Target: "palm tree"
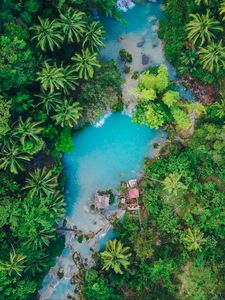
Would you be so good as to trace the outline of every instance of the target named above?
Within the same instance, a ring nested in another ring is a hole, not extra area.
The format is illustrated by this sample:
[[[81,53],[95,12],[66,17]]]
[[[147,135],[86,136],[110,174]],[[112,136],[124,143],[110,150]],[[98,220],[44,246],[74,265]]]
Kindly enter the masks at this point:
[[[92,52],[96,50],[100,47],[103,47],[104,45],[103,41],[105,32],[103,27],[99,21],[95,21],[91,23],[91,24],[86,30],[84,39],[82,44],[84,48],[85,47],[91,49]]]
[[[30,196],[33,197],[35,196],[40,197],[47,197],[54,193],[57,185],[57,176],[56,176],[52,174],[51,170],[48,170],[44,167],[43,169],[37,168],[34,172],[30,173],[30,175],[26,182],[24,189],[28,191]]]
[[[38,234],[28,238],[25,242],[26,245],[31,249],[36,250],[43,247],[43,245],[48,246],[49,246],[50,240],[52,240],[55,236],[55,229],[50,229],[46,228],[39,231]]]
[[[69,66],[65,66],[67,67],[62,67],[62,70],[64,78],[64,85],[63,90],[67,95],[69,92],[69,90],[74,90],[75,88],[78,84],[77,82],[78,78],[76,74],[76,72],[73,67]]]
[[[53,93],[49,92],[44,92],[41,94],[36,96],[40,99],[40,103],[39,101],[38,105],[42,105],[45,109],[48,115],[52,110],[54,110],[55,109],[57,104],[61,103],[62,99],[62,97],[61,93],[57,92]]]
[[[201,62],[203,66],[203,68],[211,72],[215,71],[219,71],[220,69],[225,67],[225,47],[222,46],[222,42],[221,40],[219,44],[212,43],[207,46],[206,47],[206,48],[201,47],[199,51],[198,52],[200,59]]]
[[[64,198],[63,194],[58,191],[57,192],[53,194],[48,197],[49,203],[47,206],[48,210],[52,216],[58,219],[64,216],[65,210],[65,205]]]
[[[186,29],[188,33],[188,37],[191,42],[195,45],[198,41],[199,42],[201,47],[207,40],[209,42],[216,36],[213,34],[219,31],[223,31],[223,29],[220,25],[219,21],[209,17],[209,11],[208,9],[205,15],[195,14],[190,14],[190,15],[193,19],[187,24]]]
[[[200,232],[201,231],[197,228],[192,229],[188,228],[186,236],[183,239],[183,241],[188,250],[191,251],[193,250],[196,251],[198,250],[201,251],[202,246],[206,241],[206,239],[204,239],[204,234]]]
[[[55,110],[55,114],[52,118],[55,122],[56,124],[61,126],[62,127],[71,127],[71,128],[78,123],[78,119],[80,118],[81,114],[82,113],[80,113],[82,109],[77,102],[71,103],[69,102],[72,102],[65,99],[62,103],[62,104],[56,106]]]
[[[91,53],[88,48],[84,50],[82,50],[82,54],[76,53],[72,58],[72,59],[75,63],[75,70],[79,73],[79,77],[86,80],[93,77],[94,73],[94,67],[100,67],[100,66],[97,59],[97,53]]]
[[[42,19],[38,17],[40,24],[41,25],[36,25],[30,28],[34,31],[34,37],[33,35],[32,40],[37,40],[37,45],[44,51],[48,50],[46,49],[48,48],[52,51],[53,51],[55,47],[60,48],[63,38],[61,34],[60,25],[60,23],[56,20],[51,21],[48,19]]]
[[[21,254],[17,254],[14,252],[10,252],[9,262],[4,262],[0,261],[0,270],[2,271],[6,271],[11,277],[11,275],[14,271],[17,275],[21,276],[21,273],[25,267],[24,265],[26,257],[26,256]]]
[[[42,69],[42,70],[36,74],[38,75],[37,80],[41,82],[41,86],[44,91],[49,91],[52,93],[56,90],[63,89],[64,87],[65,80],[63,70],[63,69],[61,66],[60,68],[55,65],[51,66],[51,64],[50,66],[46,60]]]
[[[223,15],[223,20],[225,20],[225,1],[223,1],[220,6],[219,11],[220,15]]]
[[[113,240],[109,240],[106,245],[106,248],[104,252],[100,253],[103,263],[103,269],[107,270],[111,268],[117,273],[121,274],[123,273],[120,267],[124,267],[126,270],[130,264],[128,260],[131,255],[132,254],[128,252],[130,248],[128,247],[123,247],[121,242],[116,240],[112,241]]]
[[[207,6],[213,1],[211,0],[195,0],[195,3],[198,5],[202,4],[202,3]]]
[[[31,118],[29,117],[25,120],[27,121],[23,121],[21,117],[19,117],[19,120],[12,134],[14,136],[19,137],[21,143],[22,143],[23,146],[27,140],[30,141],[38,143],[39,142],[42,140],[40,136],[39,135],[43,129],[43,128],[39,126],[42,122],[33,122]]]
[[[66,36],[68,42],[70,43],[75,42],[73,41],[79,42],[84,32],[86,27],[86,23],[84,20],[85,15],[83,12],[75,10],[74,9],[70,7],[66,12],[65,14],[60,14],[61,23],[61,27],[63,31]]]
[[[180,180],[182,176],[183,175],[178,175],[174,173],[170,173],[162,182],[162,183],[164,186],[163,190],[167,192],[171,195],[177,196],[179,191],[186,190],[187,188]]]
[[[217,102],[214,104],[213,105],[216,109],[217,110],[216,115],[220,118],[224,118],[225,116],[225,98],[223,99],[222,99],[218,102]]]
[[[181,67],[179,67],[179,71],[183,73],[187,72],[185,71],[190,71],[191,73],[195,71],[199,65],[200,64],[198,56],[196,50],[192,49],[181,54],[180,60],[181,64]]]
[[[13,143],[6,143],[3,147],[0,154],[0,169],[9,169],[11,173],[18,174],[19,171],[23,171],[24,169],[24,163],[30,161],[31,157],[28,154],[21,151],[17,144]]]

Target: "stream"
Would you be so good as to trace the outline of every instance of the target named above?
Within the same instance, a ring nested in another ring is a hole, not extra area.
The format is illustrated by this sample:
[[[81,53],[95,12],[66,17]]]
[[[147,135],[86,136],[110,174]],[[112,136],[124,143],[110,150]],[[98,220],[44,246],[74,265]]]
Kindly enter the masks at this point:
[[[149,2],[137,5],[123,14],[126,24],[121,23],[106,16],[102,21],[107,31],[106,45],[101,51],[100,55],[103,60],[113,59],[118,62],[121,72],[124,66],[119,59],[119,50],[124,48],[133,55],[133,60],[131,64],[131,74],[124,75],[122,90],[125,109],[124,113],[109,113],[95,126],[88,126],[74,136],[74,148],[72,152],[63,156],[64,170],[66,178],[65,193],[67,206],[66,213],[67,227],[81,231],[90,238],[79,242],[73,230],[65,233],[65,247],[61,255],[56,258],[56,263],[45,277],[43,281],[43,285],[39,293],[40,299],[65,300],[68,295],[74,296],[75,286],[71,284],[71,278],[77,269],[72,257],[75,251],[80,255],[83,261],[89,266],[93,265],[92,255],[93,251],[103,250],[107,240],[115,237],[107,217],[116,212],[119,216],[124,213],[119,210],[116,202],[109,208],[104,216],[90,209],[94,193],[98,190],[111,189],[116,190],[122,180],[137,178],[143,170],[143,163],[144,157],[154,157],[155,153],[153,145],[164,141],[166,134],[159,130],[152,130],[143,125],[138,125],[132,122],[129,116],[136,103],[136,95],[135,88],[138,82],[130,77],[133,71],[140,71],[151,65],[166,64],[169,70],[170,79],[176,79],[175,69],[166,62],[162,48],[162,43],[157,37],[158,21],[163,15],[160,5],[160,0],[156,3]],[[193,99],[191,93],[179,85],[181,96],[189,101]],[[63,272],[62,279],[57,276],[59,270]]]

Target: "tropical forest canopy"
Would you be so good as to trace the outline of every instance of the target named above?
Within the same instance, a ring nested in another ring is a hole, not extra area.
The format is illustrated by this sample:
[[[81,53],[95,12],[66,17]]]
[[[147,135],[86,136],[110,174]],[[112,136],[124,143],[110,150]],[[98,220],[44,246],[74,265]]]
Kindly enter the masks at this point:
[[[133,117],[135,122],[154,128],[168,128],[170,141],[161,151],[161,155],[155,160],[146,159],[140,199],[142,207],[141,223],[137,214],[127,213],[122,221],[117,221],[114,225],[118,240],[108,242],[105,251],[96,254],[96,266],[88,270],[83,279],[83,296],[89,300],[132,299],[160,299],[217,300],[225,298],[224,274],[225,198],[224,194],[225,120],[225,0],[165,0],[165,15],[160,24],[160,36],[164,43],[166,57],[177,69],[180,76],[193,78],[197,83],[208,85],[215,91],[214,103],[204,107],[199,103],[187,105],[181,100],[174,83],[169,81],[166,66],[153,67],[140,74],[138,81],[138,102]],[[114,111],[121,109],[121,77],[115,61],[101,62],[98,55],[99,49],[104,46],[105,30],[100,21],[93,19],[92,13],[97,11],[100,16],[107,14],[120,19],[114,0],[65,0],[53,1],[31,0],[2,0],[0,6],[0,213],[0,299],[35,299],[44,277],[65,245],[63,239],[57,237],[56,227],[66,212],[63,191],[64,182],[61,153],[70,151],[73,146],[72,136],[75,130],[95,121],[105,112],[110,109]],[[198,119],[193,136],[187,140],[176,140],[176,133],[190,127],[189,112],[194,109],[197,113]]]

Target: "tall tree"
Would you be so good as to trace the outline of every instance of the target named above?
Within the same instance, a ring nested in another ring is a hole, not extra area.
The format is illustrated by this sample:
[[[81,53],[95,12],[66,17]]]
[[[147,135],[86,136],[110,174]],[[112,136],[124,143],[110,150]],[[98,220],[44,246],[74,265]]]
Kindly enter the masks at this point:
[[[220,41],[219,44],[217,44],[213,42],[205,47],[204,49],[202,46],[198,52],[200,59],[201,62],[203,66],[203,68],[211,72],[216,71],[216,72],[224,68],[225,68],[225,48],[222,44],[222,41]]]
[[[17,144],[13,143],[6,143],[5,146],[4,144],[0,153],[0,169],[9,169],[11,173],[18,174],[19,171],[23,171],[24,169],[24,164],[29,161],[30,161],[31,157],[27,154],[20,150],[20,148]]]
[[[223,1],[220,6],[219,11],[220,15],[222,15],[223,16],[223,20],[225,20],[225,1]]]
[[[40,95],[37,95],[38,98],[40,102],[38,103],[38,107],[39,105],[43,106],[47,113],[48,114],[56,108],[56,105],[61,103],[62,101],[62,97],[63,97],[60,92],[56,92],[50,93],[52,92],[47,92],[43,91]]]
[[[11,277],[11,274],[15,272],[17,275],[21,276],[21,272],[24,270],[25,266],[24,263],[25,265],[26,256],[21,254],[17,254],[13,252],[10,252],[10,254],[9,261],[5,262],[0,261],[0,270],[6,271]]]
[[[51,21],[48,19],[43,19],[39,17],[38,17],[40,24],[41,25],[36,25],[32,27],[31,28],[34,33],[32,40],[33,40],[37,41],[37,45],[44,51],[48,50],[49,48],[52,52],[53,51],[55,47],[60,49],[63,39],[63,37],[61,33],[61,28],[60,23],[56,20]]]
[[[103,41],[105,32],[103,27],[99,21],[94,21],[87,27],[85,33],[83,43],[82,42],[83,47],[90,49],[91,49],[92,52],[97,51],[99,47],[103,47],[104,45]]]
[[[205,42],[211,42],[214,37],[215,39],[215,33],[223,31],[223,29],[221,26],[219,21],[209,16],[210,11],[208,9],[205,15],[195,14],[190,14],[190,17],[192,17],[192,20],[187,24],[186,29],[188,33],[188,37],[190,41],[194,44],[199,43],[201,47]]]
[[[200,232],[199,228],[196,228],[192,229],[188,228],[186,235],[183,237],[183,241],[187,249],[190,251],[194,250],[195,251],[201,251],[202,247],[202,246],[206,241],[205,237],[204,239],[204,234]]]
[[[129,247],[123,247],[122,243],[120,241],[114,240],[115,241],[109,240],[106,245],[106,248],[104,252],[100,253],[103,263],[103,269],[107,270],[111,268],[117,273],[121,274],[123,273],[121,269],[121,267],[128,268],[129,264],[130,264],[129,259],[131,255],[131,253],[129,253]]]
[[[86,28],[86,23],[84,19],[85,17],[85,13],[75,10],[74,9],[70,7],[64,14],[60,13],[60,19],[61,27],[65,35],[68,42],[71,43],[75,42],[80,42],[80,40]]]
[[[72,60],[75,62],[74,67],[75,65],[75,69],[78,73],[80,78],[83,79],[88,80],[88,79],[93,77],[94,73],[94,68],[99,67],[100,67],[100,65],[97,59],[97,53],[91,53],[89,49],[83,49],[81,54],[77,53],[72,57]]]
[[[37,78],[38,81],[40,81],[42,89],[45,91],[50,91],[52,94],[55,90],[59,90],[64,88],[64,84],[65,80],[62,67],[58,67],[55,65],[49,65],[49,64],[46,60],[40,72],[37,73],[38,77]]]
[[[27,140],[30,141],[38,143],[41,139],[40,134],[42,132],[43,128],[39,126],[42,122],[34,122],[29,116],[24,122],[22,118],[20,116],[17,124],[13,131],[12,136],[18,137],[23,146],[25,144]]]
[[[38,197],[42,197],[49,196],[54,193],[57,185],[57,176],[52,174],[51,170],[48,170],[45,168],[42,169],[38,168],[32,172],[26,180],[26,183],[23,189],[28,191],[30,196],[32,197],[36,196]]]
[[[71,128],[78,123],[78,119],[80,118],[82,109],[77,102],[72,102],[65,99],[62,103],[62,104],[56,106],[55,110],[55,114],[52,117],[56,124],[61,126],[62,127],[71,127]]]

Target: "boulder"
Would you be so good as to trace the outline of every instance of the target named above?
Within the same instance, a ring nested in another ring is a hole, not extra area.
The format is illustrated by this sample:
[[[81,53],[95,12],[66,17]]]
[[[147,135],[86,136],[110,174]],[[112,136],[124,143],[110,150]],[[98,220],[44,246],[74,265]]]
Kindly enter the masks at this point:
[[[144,43],[145,45],[145,40],[143,40],[137,43],[137,47],[139,48],[143,47]]]
[[[149,64],[150,60],[150,57],[148,55],[144,54],[142,54],[142,64],[145,65]]]

